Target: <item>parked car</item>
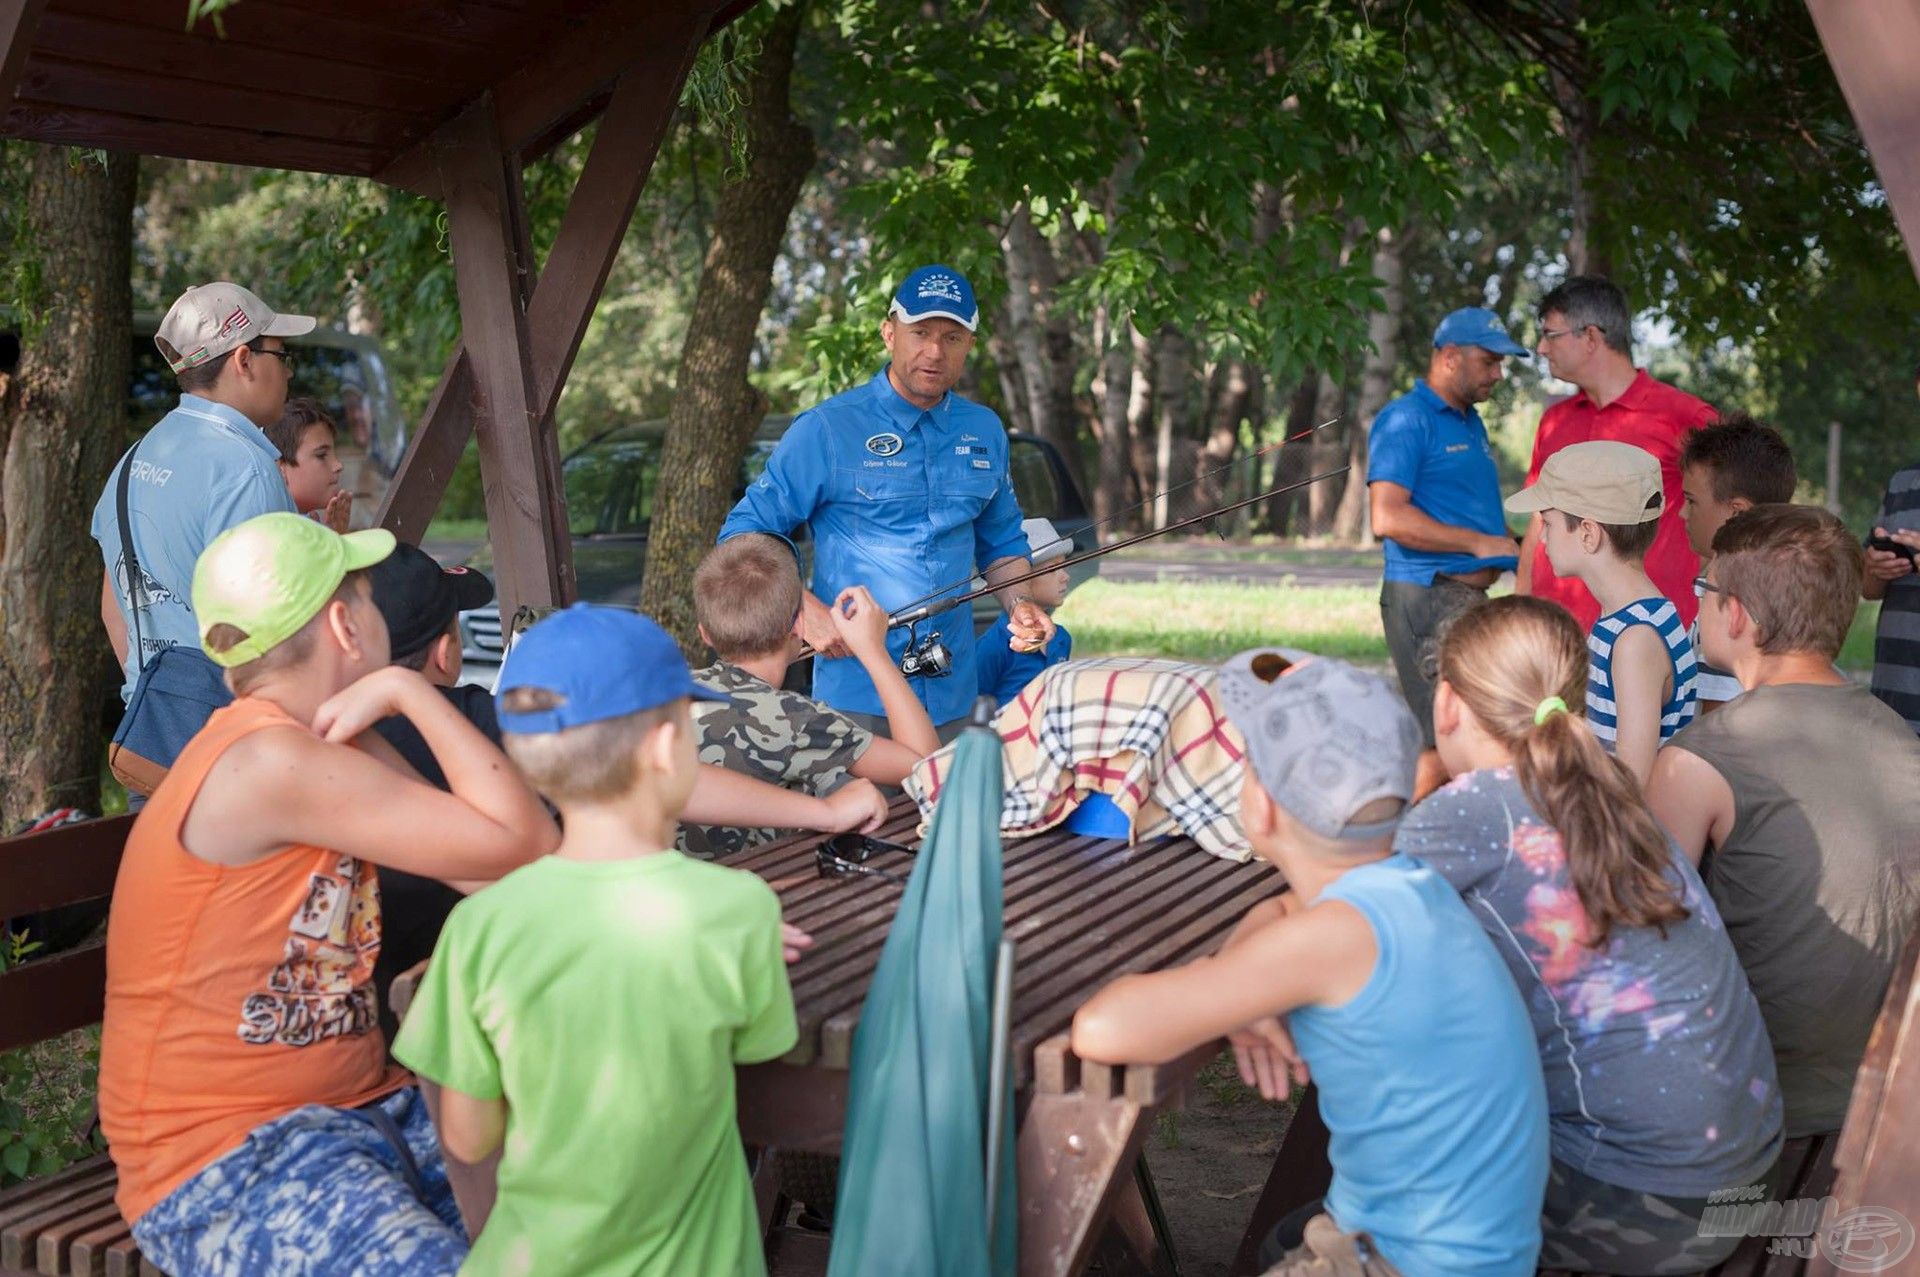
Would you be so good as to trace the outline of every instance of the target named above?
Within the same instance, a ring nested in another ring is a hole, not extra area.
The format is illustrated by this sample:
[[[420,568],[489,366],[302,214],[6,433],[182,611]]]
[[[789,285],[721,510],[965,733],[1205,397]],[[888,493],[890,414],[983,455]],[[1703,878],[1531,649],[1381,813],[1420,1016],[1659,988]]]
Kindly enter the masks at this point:
[[[580,446],[563,459],[562,467],[579,598],[586,601],[632,607],[638,604],[650,522],[666,428],[664,418],[614,427]],[[1028,434],[1010,434],[1009,468],[1020,507],[1028,517],[1046,517],[1072,542],[1075,553],[1094,548],[1097,541],[1084,500],[1062,456],[1050,442]],[[498,607],[489,607],[461,614],[465,681],[491,686],[505,650]],[[742,459],[736,497],[758,478],[793,417],[782,415],[765,418]],[[998,614],[1000,604],[989,595],[973,603],[976,631],[986,628]],[[491,573],[491,552],[484,548],[467,560],[468,565]],[[1074,587],[1098,571],[1097,561],[1071,570]],[[804,528],[796,541],[804,558],[809,551]]]

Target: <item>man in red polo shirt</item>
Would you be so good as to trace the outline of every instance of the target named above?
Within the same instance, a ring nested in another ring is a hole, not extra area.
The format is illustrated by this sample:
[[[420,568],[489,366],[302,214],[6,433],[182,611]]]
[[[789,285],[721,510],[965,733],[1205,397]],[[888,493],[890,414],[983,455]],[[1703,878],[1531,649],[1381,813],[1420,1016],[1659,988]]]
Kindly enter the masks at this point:
[[[1623,292],[1601,276],[1573,276],[1547,294],[1537,307],[1541,329],[1537,349],[1553,377],[1575,384],[1578,393],[1549,407],[1542,417],[1526,482],[1535,483],[1547,458],[1568,445],[1596,440],[1626,442],[1650,452],[1660,463],[1666,502],[1659,529],[1645,560],[1645,571],[1690,627],[1698,605],[1691,585],[1700,568],[1681,522],[1682,497],[1679,455],[1685,434],[1719,416],[1706,402],[1654,379],[1633,364],[1630,349],[1630,315]],[[1599,616],[1599,606],[1581,581],[1555,576],[1541,543],[1541,514],[1534,514],[1520,550],[1516,590],[1560,603],[1589,631]]]

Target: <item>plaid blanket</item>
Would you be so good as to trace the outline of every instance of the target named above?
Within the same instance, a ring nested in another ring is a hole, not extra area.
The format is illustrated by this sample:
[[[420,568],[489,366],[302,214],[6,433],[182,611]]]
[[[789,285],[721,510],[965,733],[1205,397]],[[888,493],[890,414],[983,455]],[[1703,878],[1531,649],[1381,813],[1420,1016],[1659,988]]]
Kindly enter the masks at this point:
[[[1216,671],[1210,666],[1144,658],[1102,658],[1070,661],[1047,668],[998,714],[993,724],[1002,738],[1005,794],[1001,825],[1008,836],[1027,836],[1060,825],[1089,792],[1104,793],[1128,815],[1135,840],[1184,833],[1210,853],[1242,862],[1252,854],[1237,820],[1245,741],[1228,721],[1215,693]],[[929,819],[950,763],[951,745],[919,763],[903,785]]]

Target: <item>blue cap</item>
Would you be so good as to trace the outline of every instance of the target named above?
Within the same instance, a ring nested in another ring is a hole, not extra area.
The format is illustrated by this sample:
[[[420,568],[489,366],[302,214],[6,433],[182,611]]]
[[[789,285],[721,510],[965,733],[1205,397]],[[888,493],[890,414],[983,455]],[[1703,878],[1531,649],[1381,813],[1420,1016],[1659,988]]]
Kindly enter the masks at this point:
[[[540,688],[563,698],[553,709],[518,714],[498,706],[501,731],[518,734],[551,733],[652,709],[683,697],[728,703],[730,697],[698,686],[673,639],[649,617],[624,609],[578,603],[535,624],[513,646],[498,676],[495,689],[496,699],[517,688]]]
[[[960,324],[971,332],[977,329],[979,314],[974,292],[968,280],[959,272],[943,265],[934,264],[919,268],[908,275],[896,291],[888,313],[909,324],[932,318],[945,318]]]
[[[1498,317],[1486,308],[1470,307],[1456,310],[1446,316],[1435,330],[1432,344],[1436,349],[1451,345],[1466,345],[1477,346],[1502,356],[1526,356],[1531,353],[1508,335]]]

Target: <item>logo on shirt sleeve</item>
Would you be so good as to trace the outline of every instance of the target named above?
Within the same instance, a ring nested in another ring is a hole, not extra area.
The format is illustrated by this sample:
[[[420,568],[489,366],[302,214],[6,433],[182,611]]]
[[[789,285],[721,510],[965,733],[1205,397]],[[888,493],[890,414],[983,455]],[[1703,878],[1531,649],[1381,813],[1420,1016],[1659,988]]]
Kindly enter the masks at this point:
[[[865,449],[874,455],[882,458],[891,457],[901,452],[904,446],[902,438],[896,433],[884,432],[868,437],[865,441]]]

